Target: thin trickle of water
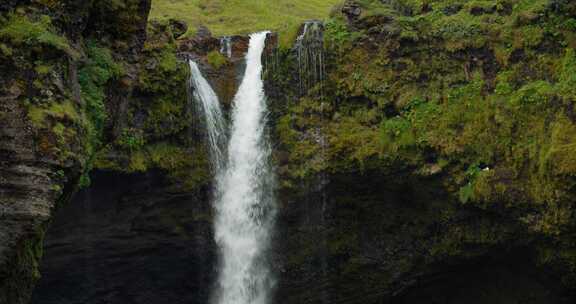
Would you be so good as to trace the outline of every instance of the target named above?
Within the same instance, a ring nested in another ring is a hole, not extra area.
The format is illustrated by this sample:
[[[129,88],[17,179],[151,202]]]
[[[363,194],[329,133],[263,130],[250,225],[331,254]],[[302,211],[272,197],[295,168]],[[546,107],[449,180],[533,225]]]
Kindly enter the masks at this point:
[[[220,38],[220,53],[230,58],[232,57],[232,38],[228,36]]]
[[[295,46],[297,54],[299,82],[300,95],[305,95],[311,88],[320,83],[319,91],[320,95],[322,95],[323,84],[325,72],[324,60],[323,37],[323,24],[319,21],[309,21],[304,24],[303,32],[297,38]]]
[[[208,82],[203,76],[197,64],[193,61],[189,59],[190,71],[191,69],[190,84],[194,89],[192,94],[198,102],[194,103],[197,105],[197,111],[203,115],[205,128],[206,130],[211,161],[214,170],[217,174],[224,168],[225,162],[225,157],[224,152],[227,140],[226,131],[226,126],[220,105],[219,99]]]
[[[217,304],[267,304],[273,285],[273,277],[267,260],[276,209],[274,198],[275,177],[270,164],[271,149],[266,132],[266,119],[267,111],[262,74],[262,58],[267,32],[251,34],[249,49],[245,59],[247,65],[244,77],[234,100],[230,141],[228,147],[227,167],[218,177],[219,196],[216,202],[215,239],[221,250],[221,262],[219,271],[218,288],[214,298]]]

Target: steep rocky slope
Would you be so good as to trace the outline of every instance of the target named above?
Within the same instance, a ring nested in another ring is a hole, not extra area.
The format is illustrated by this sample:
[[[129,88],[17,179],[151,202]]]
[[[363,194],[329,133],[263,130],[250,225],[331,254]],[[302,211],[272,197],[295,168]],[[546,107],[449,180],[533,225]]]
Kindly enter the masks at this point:
[[[385,299],[420,303],[412,293],[447,304],[465,300],[459,292],[482,303],[525,301],[532,303],[555,303],[569,300],[575,279],[573,147],[574,139],[574,37],[575,5],[567,1],[346,1],[325,25],[326,77],[303,96],[299,88],[298,67],[292,50],[279,50],[279,65],[270,77],[269,91],[276,108],[279,163],[287,196],[280,243],[284,269],[294,279],[281,281],[280,297],[289,303],[316,302],[324,297],[336,303],[365,303]],[[483,268],[490,269],[492,264],[513,274],[491,273],[496,286],[482,280],[457,282]],[[534,287],[534,295],[520,295],[515,276],[539,282],[543,288]],[[312,208],[318,215],[302,219],[298,208]],[[306,189],[318,189],[316,199],[307,199]],[[485,295],[475,298],[472,288]],[[562,286],[558,295],[552,287]]]
[[[46,226],[57,203],[67,201],[88,169],[91,157],[104,138],[116,136],[127,97],[130,93],[140,51],[145,38],[145,30],[150,0],[116,1],[3,1],[0,7],[0,98],[1,102],[0,123],[0,303],[27,303],[34,283],[39,277],[38,265],[42,252],[42,241]]]

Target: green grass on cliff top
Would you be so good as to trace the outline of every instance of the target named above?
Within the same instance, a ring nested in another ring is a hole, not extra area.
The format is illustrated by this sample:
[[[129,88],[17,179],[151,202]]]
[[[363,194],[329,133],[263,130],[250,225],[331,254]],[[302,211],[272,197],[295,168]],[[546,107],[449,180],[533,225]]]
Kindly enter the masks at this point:
[[[343,0],[153,0],[152,4],[151,19],[166,19],[173,18],[185,21],[189,24],[189,34],[193,33],[199,25],[204,25],[210,29],[214,36],[245,34],[261,30],[288,31],[299,25],[302,21],[312,19],[323,19],[329,15],[331,8]]]

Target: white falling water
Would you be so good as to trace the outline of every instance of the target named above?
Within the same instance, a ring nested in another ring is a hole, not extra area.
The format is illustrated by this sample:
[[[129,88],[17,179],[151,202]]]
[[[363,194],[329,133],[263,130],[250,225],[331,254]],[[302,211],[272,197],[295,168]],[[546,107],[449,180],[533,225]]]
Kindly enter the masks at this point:
[[[320,96],[322,96],[323,84],[324,76],[325,72],[324,61],[323,33],[324,29],[322,22],[318,21],[306,21],[304,25],[302,32],[297,38],[295,45],[295,48],[297,52],[298,66],[299,86],[301,95],[305,95],[311,89],[316,85],[319,84]]]
[[[202,113],[206,130],[208,142],[211,161],[213,168],[217,174],[224,169],[225,160],[223,151],[227,140],[225,123],[218,97],[202,74],[197,64],[193,61],[189,59],[190,71],[191,69],[190,84],[194,89],[193,94],[197,101],[198,108],[198,112]]]
[[[220,38],[220,53],[227,56],[229,58],[233,57],[232,56],[232,38],[227,36],[225,37]]]
[[[215,298],[217,304],[267,304],[273,284],[273,280],[267,260],[276,209],[273,195],[274,175],[269,164],[271,151],[265,128],[267,109],[262,78],[262,64],[261,57],[265,46],[266,32],[251,34],[249,48],[246,58],[246,71],[234,101],[230,142],[228,146],[228,156],[227,167],[218,177],[219,194],[216,203],[215,237],[221,251],[221,262],[219,271],[218,288]]]

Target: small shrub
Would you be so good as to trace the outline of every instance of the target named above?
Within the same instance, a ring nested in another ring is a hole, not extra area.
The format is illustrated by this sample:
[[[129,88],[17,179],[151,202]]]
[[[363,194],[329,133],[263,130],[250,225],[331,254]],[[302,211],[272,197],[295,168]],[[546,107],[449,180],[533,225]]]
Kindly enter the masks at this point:
[[[468,181],[466,185],[460,188],[459,193],[459,200],[464,204],[474,199],[474,188],[475,190],[474,184],[477,178],[482,171],[478,165],[474,164],[469,167],[465,174]]]
[[[356,32],[351,32],[348,28],[347,24],[342,20],[336,18],[332,18],[325,23],[325,30],[324,35],[326,44],[332,48],[340,48],[346,45],[354,40],[360,36],[360,34]]]
[[[117,142],[122,148],[133,151],[133,150],[137,150],[143,147],[146,143],[143,132],[142,130],[129,128],[123,130]]]
[[[393,118],[386,120],[382,123],[380,129],[381,143],[385,151],[397,152],[399,149],[411,146],[415,144],[415,138],[412,132],[411,125],[409,121],[402,117],[398,116]]]

